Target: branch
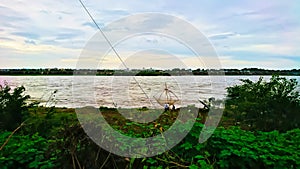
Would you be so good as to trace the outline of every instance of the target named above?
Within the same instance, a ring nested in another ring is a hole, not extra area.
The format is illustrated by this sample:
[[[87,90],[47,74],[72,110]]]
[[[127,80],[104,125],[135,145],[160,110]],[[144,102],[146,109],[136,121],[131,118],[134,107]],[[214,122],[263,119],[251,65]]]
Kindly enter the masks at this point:
[[[104,167],[109,158],[111,154],[111,152],[110,152],[104,162],[100,168],[101,169]]]
[[[167,161],[163,159],[161,159],[157,157],[156,158],[156,159],[161,161],[164,162],[174,164],[177,166],[181,167],[182,168],[187,168],[190,166],[186,166],[172,161]]]
[[[14,134],[15,133],[25,124],[25,121],[19,125],[9,136],[6,140],[2,145],[0,148],[0,152],[2,150],[9,141]]]

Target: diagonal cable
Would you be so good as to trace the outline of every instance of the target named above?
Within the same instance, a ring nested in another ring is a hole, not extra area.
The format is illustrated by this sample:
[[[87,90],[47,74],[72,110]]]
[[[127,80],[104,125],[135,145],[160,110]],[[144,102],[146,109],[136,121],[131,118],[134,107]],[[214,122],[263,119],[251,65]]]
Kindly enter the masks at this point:
[[[82,1],[83,0],[79,0],[79,1],[89,16],[92,20],[94,24],[95,24],[97,28],[101,33],[103,37],[104,37],[106,41],[109,45],[113,51],[119,59],[123,65],[127,70],[129,69],[118,53],[110,41],[99,26],[90,13]],[[133,77],[134,81],[135,81],[144,94],[151,104],[153,107],[153,104],[150,98],[146,93],[143,88],[142,88],[140,84],[135,77],[134,75]]]

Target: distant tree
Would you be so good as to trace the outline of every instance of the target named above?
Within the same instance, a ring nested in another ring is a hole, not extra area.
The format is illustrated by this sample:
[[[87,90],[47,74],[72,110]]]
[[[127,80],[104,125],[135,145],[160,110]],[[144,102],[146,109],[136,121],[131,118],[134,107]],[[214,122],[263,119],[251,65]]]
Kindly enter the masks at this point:
[[[30,98],[30,96],[24,94],[25,89],[24,86],[18,87],[17,87],[12,91],[8,84],[5,81],[4,85],[0,85],[0,130],[13,130],[21,124],[28,114],[28,107],[25,101]]]
[[[228,99],[226,101],[225,115],[233,118],[242,125],[250,127],[250,129],[259,129],[265,131],[275,130],[284,131],[294,128],[300,127],[300,100],[299,91],[296,91],[297,87],[297,83],[296,79],[287,79],[283,77],[279,77],[278,75],[273,75],[269,82],[263,81],[262,76],[256,83],[248,79],[242,80],[242,84],[227,88],[228,95]]]

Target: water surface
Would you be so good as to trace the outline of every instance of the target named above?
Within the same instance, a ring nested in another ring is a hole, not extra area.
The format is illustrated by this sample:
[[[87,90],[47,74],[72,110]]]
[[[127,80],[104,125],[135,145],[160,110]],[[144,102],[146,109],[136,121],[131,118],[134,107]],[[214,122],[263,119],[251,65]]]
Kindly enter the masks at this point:
[[[128,76],[0,76],[0,83],[7,81],[12,88],[22,85],[26,87],[26,93],[30,95],[32,100],[37,100],[41,101],[43,105],[75,108],[73,107],[91,106],[100,107],[98,106],[119,107],[140,107],[144,106],[151,107],[160,107],[154,98],[160,95],[164,90],[165,84],[180,98],[181,102],[177,102],[177,106],[193,105],[200,107],[202,106],[197,99],[206,100],[211,97],[218,99],[222,99],[226,98],[226,87],[241,83],[238,79],[245,79],[258,80],[260,76],[170,76],[166,77],[160,76],[140,76],[136,77]],[[287,78],[296,78],[299,83],[300,78],[299,76],[287,76]],[[270,79],[270,76],[265,76],[266,81]],[[52,93],[58,91],[54,94]]]

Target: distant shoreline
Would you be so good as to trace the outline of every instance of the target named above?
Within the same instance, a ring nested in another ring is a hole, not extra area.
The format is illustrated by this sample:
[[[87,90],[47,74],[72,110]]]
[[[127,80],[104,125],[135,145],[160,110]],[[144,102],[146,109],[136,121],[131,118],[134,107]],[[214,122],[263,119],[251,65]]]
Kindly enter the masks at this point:
[[[61,74],[53,75],[29,75],[31,74],[23,75],[24,74],[16,75],[18,74],[10,75],[4,75],[0,74],[0,76],[35,76],[39,77],[54,76],[52,77],[57,76],[86,76],[86,77],[91,76],[100,76],[98,77],[104,76],[108,76],[106,77],[113,76],[135,76],[133,75],[63,75],[65,74],[59,75]],[[271,76],[274,74],[239,74],[235,75],[225,74],[225,76]],[[211,74],[213,75],[171,75],[174,76],[223,76],[221,75],[217,75]],[[300,75],[286,74],[279,74],[277,75],[284,76],[300,76]],[[159,76],[163,77],[163,75],[154,75],[156,76],[145,75],[148,77],[155,77]],[[138,75],[142,77],[144,76],[140,75]]]
[[[96,70],[90,69],[63,69],[54,68],[50,69],[0,69],[0,76],[71,76],[75,75],[84,76],[202,76],[215,75],[238,76],[269,76],[275,74],[285,76],[300,76],[300,69],[284,70],[270,70],[254,68],[234,69],[194,69],[196,70],[188,69],[181,69],[177,68],[169,70],[144,69],[120,70],[100,69]]]

